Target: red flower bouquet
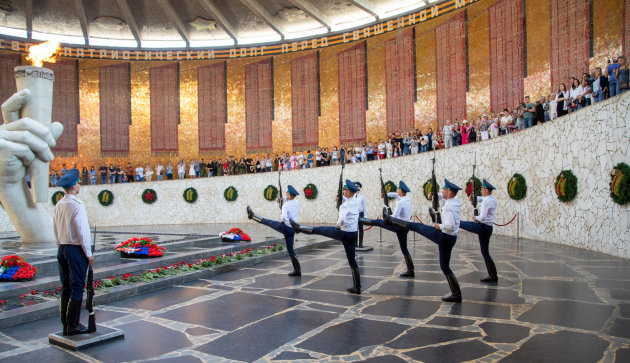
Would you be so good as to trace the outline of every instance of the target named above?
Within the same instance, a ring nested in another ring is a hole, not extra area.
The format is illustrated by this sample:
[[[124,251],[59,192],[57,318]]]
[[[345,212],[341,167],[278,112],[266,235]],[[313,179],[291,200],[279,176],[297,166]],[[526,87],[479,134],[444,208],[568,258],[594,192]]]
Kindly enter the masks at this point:
[[[150,239],[146,238],[139,238],[135,237],[133,238],[121,243],[115,247],[115,250],[119,251],[122,257],[140,258],[144,258],[161,257],[165,248],[157,245],[157,243]]]
[[[251,238],[245,232],[238,228],[233,228],[225,232],[223,232],[219,234],[223,241],[229,242],[234,241],[251,241]]]
[[[0,281],[16,281],[29,280],[33,279],[38,269],[34,267],[28,263],[21,257],[17,255],[10,255],[2,258],[0,262]]]

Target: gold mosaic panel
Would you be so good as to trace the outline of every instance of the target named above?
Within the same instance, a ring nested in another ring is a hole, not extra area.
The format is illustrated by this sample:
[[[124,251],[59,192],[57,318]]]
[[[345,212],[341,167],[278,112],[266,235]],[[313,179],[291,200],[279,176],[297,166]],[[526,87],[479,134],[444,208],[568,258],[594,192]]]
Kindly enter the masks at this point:
[[[622,50],[623,15],[624,7],[623,0],[594,0],[593,5],[593,41],[594,55],[590,60],[590,65],[602,67],[602,71],[607,63],[607,59],[612,58],[621,54]],[[625,10],[630,12],[630,9]]]
[[[485,0],[468,7],[468,46],[469,68],[469,92],[467,92],[467,116],[469,120],[488,112],[490,103],[490,61],[488,15],[487,8],[497,2],[496,0]]]
[[[551,52],[550,37],[550,0],[527,0],[526,5],[527,57],[527,66],[528,76],[524,81],[524,94],[529,95],[535,99],[539,98],[540,96],[549,94],[551,85],[550,70],[550,56]]]

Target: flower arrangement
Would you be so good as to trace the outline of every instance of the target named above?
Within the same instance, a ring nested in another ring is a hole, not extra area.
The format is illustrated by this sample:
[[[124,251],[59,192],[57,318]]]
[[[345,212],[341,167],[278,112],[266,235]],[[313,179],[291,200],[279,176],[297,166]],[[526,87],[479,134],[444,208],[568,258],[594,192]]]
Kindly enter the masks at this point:
[[[98,195],[97,197],[99,202],[102,206],[108,206],[112,204],[114,199],[114,196],[112,192],[108,190],[102,190]]]
[[[220,233],[219,235],[222,239],[224,241],[251,241],[251,238],[245,232],[238,228],[231,228],[231,229],[225,232]]]
[[[52,204],[55,205],[64,197],[65,193],[62,191],[57,191],[53,193],[51,199]]]
[[[426,199],[429,200],[429,195],[431,195],[432,191],[432,185],[431,178],[429,178],[423,185],[423,193]],[[439,191],[440,187],[439,182],[438,184],[436,180],[437,188]]]
[[[481,190],[482,182],[479,178],[475,177],[474,176],[475,189],[475,193],[477,196],[481,196]],[[466,186],[466,195],[471,197],[472,193],[472,185],[473,179],[472,177],[467,181]]]
[[[152,189],[145,189],[142,194],[141,196],[144,203],[150,204],[154,203],[157,199],[157,193]]]
[[[21,257],[17,255],[9,255],[2,258],[0,262],[0,281],[16,281],[29,280],[33,279],[38,269],[38,268],[33,266],[28,263]]]
[[[386,193],[395,192],[397,191],[397,187],[395,183],[394,182],[390,180],[385,183],[385,191]]]
[[[264,190],[264,198],[269,201],[274,201],[277,199],[278,195],[278,189],[273,185],[268,185]]]
[[[317,198],[318,192],[317,187],[312,183],[308,183],[304,189],[305,198],[309,200],[312,200]]]
[[[610,191],[610,195],[614,202],[620,205],[624,205],[630,201],[630,167],[625,163],[618,163],[614,168],[611,173]]]
[[[566,203],[572,201],[576,197],[577,193],[577,178],[571,170],[564,170],[556,177],[555,187],[555,191],[557,195],[559,200]]]
[[[521,174],[515,173],[508,183],[508,193],[511,199],[516,200],[520,200],[525,198],[527,191],[527,187],[525,178]]]
[[[238,193],[235,187],[231,186],[230,186],[224,190],[224,198],[228,201],[234,201],[237,199],[238,195]]]
[[[150,239],[146,238],[139,238],[135,237],[128,240],[117,245],[114,249],[120,252],[122,257],[161,257],[165,248],[157,245],[157,243]]]
[[[184,190],[183,197],[185,201],[192,204],[193,203],[197,200],[198,196],[198,194],[195,188],[190,187]]]

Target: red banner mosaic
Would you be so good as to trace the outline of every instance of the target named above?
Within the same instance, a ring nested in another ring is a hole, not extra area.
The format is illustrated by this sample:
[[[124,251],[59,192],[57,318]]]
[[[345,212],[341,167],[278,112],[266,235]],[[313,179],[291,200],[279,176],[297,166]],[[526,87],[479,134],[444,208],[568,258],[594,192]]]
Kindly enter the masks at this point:
[[[78,60],[63,60],[56,63],[48,63],[44,66],[54,71],[55,77],[53,92],[53,97],[52,122],[56,121],[62,123],[64,127],[63,133],[56,142],[56,146],[52,148],[52,152],[57,152],[74,153],[78,152],[77,125],[79,121],[78,88]]]
[[[222,62],[211,65],[197,68],[198,94],[198,121],[199,151],[225,150],[226,97],[226,62]]]
[[[160,67],[155,67],[150,69],[150,101],[151,135],[151,148],[152,152],[174,152],[178,150],[179,97],[179,79],[178,75],[179,71],[177,62]]]
[[[129,151],[130,100],[131,102],[130,87],[130,63],[122,63],[116,65],[100,67],[99,72],[100,135],[101,145],[101,152],[112,153],[125,153]]]
[[[338,86],[339,108],[339,127],[340,143],[353,142],[366,140],[366,78],[365,43],[361,43],[353,47],[338,53]]]
[[[554,91],[558,89],[560,83],[565,83],[569,88],[569,78],[573,76],[581,79],[582,73],[589,71],[589,38],[589,0],[551,0],[550,11],[551,45],[551,84]]]
[[[394,38],[385,43],[385,68],[386,90],[386,107],[387,129],[387,134],[412,131],[414,126],[414,82],[413,47],[413,34],[412,30],[408,30],[401,33]]]
[[[318,99],[319,88],[318,77],[318,54],[315,52],[305,56],[295,59],[291,61],[291,86],[292,108],[292,143],[293,147],[318,146],[318,114],[319,110]]]

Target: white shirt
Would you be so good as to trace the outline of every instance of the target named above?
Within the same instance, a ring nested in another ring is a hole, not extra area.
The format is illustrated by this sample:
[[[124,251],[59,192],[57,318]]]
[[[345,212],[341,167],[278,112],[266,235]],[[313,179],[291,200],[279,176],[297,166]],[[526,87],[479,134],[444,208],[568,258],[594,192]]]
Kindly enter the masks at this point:
[[[511,123],[512,119],[512,117],[510,116],[503,116],[500,121],[501,125],[501,127],[505,128],[509,124]]]
[[[384,143],[382,143],[378,145],[378,153],[382,155],[386,154],[385,153],[385,147],[386,147]]]
[[[491,195],[487,197],[478,197],[477,200],[481,203],[480,208],[479,216],[476,217],[477,221],[484,224],[492,226],[495,221],[496,215],[497,206],[497,202],[495,198]]]
[[[445,200],[444,204],[441,211],[442,224],[439,225],[442,232],[456,237],[459,229],[460,219],[461,203],[457,197],[452,198],[447,200],[444,198],[442,192],[438,193],[440,201]]]
[[[144,169],[141,167],[137,167],[136,170],[136,175],[140,177],[141,178],[143,177],[144,173]]]
[[[355,195],[355,198],[359,199],[361,203],[361,207],[359,211],[360,212],[365,213],[366,209],[366,198],[359,192],[358,191]]]
[[[361,207],[361,203],[359,199],[354,197],[352,198],[346,199],[344,203],[340,205],[339,211],[339,215],[337,225],[342,231],[351,232],[356,232],[358,229],[358,222],[359,212]]]
[[[54,232],[57,246],[64,244],[71,245],[77,245],[81,246],[87,258],[92,256],[90,241],[90,237],[91,233],[87,214],[84,203],[73,195],[67,194],[56,204],[54,211]]]
[[[582,95],[584,91],[583,90],[582,86],[580,85],[574,89],[572,88],[569,89],[569,94],[570,98],[575,99],[576,99]]]
[[[448,136],[452,136],[452,126],[448,125],[445,125],[443,128],[443,134],[445,137]]]
[[[159,165],[156,168],[156,172],[158,175],[162,175],[163,170],[164,172],[164,168],[161,164],[157,164]]]
[[[291,226],[290,221],[291,220],[298,222],[299,212],[299,204],[296,199],[290,200],[283,198],[283,203],[281,217],[281,222],[290,227]]]
[[[266,167],[271,167],[273,166],[272,161],[269,157],[267,160],[266,158]]]
[[[412,206],[411,199],[406,196],[400,197],[397,193],[391,192],[386,194],[390,198],[396,198],[397,200],[395,208],[392,216],[395,218],[401,219],[406,221],[410,220],[412,212]]]

